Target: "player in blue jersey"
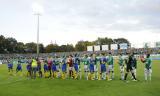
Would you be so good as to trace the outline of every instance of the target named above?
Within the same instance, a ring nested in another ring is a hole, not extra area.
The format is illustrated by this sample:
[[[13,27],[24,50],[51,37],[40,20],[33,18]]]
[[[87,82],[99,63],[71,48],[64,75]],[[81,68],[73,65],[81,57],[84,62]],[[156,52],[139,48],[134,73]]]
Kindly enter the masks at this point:
[[[98,80],[98,64],[99,58],[95,55],[97,54],[93,54],[94,64],[94,79]]]
[[[67,71],[67,60],[66,56],[63,56],[61,63],[62,63],[62,79],[66,79],[67,75],[66,77]]]
[[[74,71],[76,71],[74,73],[75,77],[74,75],[75,79],[79,79],[78,78],[79,75],[81,80],[81,78],[80,74],[81,76],[80,71],[80,60],[77,53],[76,55],[75,53],[74,59],[73,57],[74,62],[73,60],[74,65],[73,63],[74,67]]]
[[[8,64],[8,72],[13,72],[13,65],[12,60],[7,59],[9,60],[7,60]]]
[[[19,60],[17,65],[16,72],[16,73],[21,72],[22,72],[22,68],[21,61]]]
[[[27,67],[26,65],[27,73],[27,77],[30,78],[31,76],[31,65],[28,61],[27,63]]]
[[[49,70],[48,67],[46,59],[44,62],[44,67],[43,65],[44,72],[47,72]]]
[[[96,61],[93,54],[91,54],[89,60],[89,65],[90,75],[90,79],[93,80],[95,79],[94,76],[95,69],[94,71],[94,66],[96,62]]]
[[[32,60],[30,56],[27,61],[27,67],[26,65],[27,73],[27,77],[30,78],[31,78],[32,74],[32,66],[31,68]]]
[[[106,64],[108,60],[107,59],[104,52],[103,54],[102,52],[100,60],[100,75],[101,75],[100,79],[106,80],[106,76],[107,72],[105,71],[107,71],[106,68]]]
[[[45,78],[49,78],[50,76],[49,77],[50,73],[48,66],[48,63],[47,65],[48,61],[46,60],[45,59],[43,68],[44,70],[44,76]]]
[[[52,70],[52,78],[56,78],[56,73],[57,69],[56,68],[55,59],[53,59],[51,68]]]

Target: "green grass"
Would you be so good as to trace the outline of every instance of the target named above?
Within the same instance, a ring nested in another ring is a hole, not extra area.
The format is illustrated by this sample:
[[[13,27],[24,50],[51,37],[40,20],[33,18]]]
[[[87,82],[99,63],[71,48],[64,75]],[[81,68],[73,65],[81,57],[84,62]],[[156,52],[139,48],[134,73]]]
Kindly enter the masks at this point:
[[[134,82],[130,80],[130,76],[128,76],[129,83],[125,83],[125,82],[119,80],[119,72],[118,68],[119,68],[117,64],[115,64],[115,80],[111,81],[88,81],[83,79],[81,80],[74,80],[48,79],[44,79],[46,78],[41,79],[37,78],[36,80],[28,80],[28,79],[24,77],[22,78],[18,76],[9,77],[7,71],[7,66],[5,65],[0,65],[0,96],[160,96],[160,61],[153,61],[153,69],[152,67],[153,72],[152,77],[152,81],[150,82],[145,82],[144,79],[144,68],[142,63],[138,63],[137,78],[141,81],[135,82]]]

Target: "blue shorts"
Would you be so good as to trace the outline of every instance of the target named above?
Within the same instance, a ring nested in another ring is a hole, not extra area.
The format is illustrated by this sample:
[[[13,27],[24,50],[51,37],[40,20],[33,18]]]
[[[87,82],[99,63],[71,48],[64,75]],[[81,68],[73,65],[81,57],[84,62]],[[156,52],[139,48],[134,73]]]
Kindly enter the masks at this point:
[[[29,65],[27,65],[26,69],[28,70],[26,71],[31,71],[31,66]]]
[[[94,64],[90,64],[89,68],[90,70],[90,72],[94,72]]]
[[[37,71],[41,71],[41,66],[37,66]]]
[[[101,72],[106,72],[106,65],[105,64],[101,64]]]
[[[44,65],[44,71],[48,71],[49,70],[47,65]]]
[[[53,64],[52,67],[52,71],[57,71],[56,65]]]
[[[21,66],[17,66],[17,71],[23,70],[22,69],[22,67]]]
[[[8,64],[8,69],[13,69],[13,64]]]
[[[78,66],[78,64],[74,64],[74,68],[77,73],[79,71]]]
[[[66,72],[67,70],[67,64],[63,64],[62,67],[62,72]]]

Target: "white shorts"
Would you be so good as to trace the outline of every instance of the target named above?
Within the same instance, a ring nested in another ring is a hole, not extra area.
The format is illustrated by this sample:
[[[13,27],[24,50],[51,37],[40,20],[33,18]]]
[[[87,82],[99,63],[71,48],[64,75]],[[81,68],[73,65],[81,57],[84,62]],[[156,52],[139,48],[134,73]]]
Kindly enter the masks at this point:
[[[84,71],[87,72],[89,71],[88,65],[84,65]]]
[[[113,66],[114,65],[108,65],[108,71],[114,71]]]
[[[73,70],[73,67],[69,67],[69,70]]]
[[[59,65],[56,65],[56,70],[59,71],[60,67],[59,69]]]
[[[145,68],[145,73],[150,74],[152,73],[152,69],[149,69]]]
[[[94,71],[97,72],[98,70],[97,66],[95,64],[94,66]]]
[[[120,66],[119,69],[120,67],[120,72],[124,72],[124,66]]]

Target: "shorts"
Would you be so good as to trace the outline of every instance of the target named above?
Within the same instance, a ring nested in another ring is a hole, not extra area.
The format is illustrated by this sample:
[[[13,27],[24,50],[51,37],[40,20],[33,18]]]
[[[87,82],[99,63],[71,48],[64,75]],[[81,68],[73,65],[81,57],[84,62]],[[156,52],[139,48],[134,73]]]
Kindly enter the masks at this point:
[[[94,65],[94,71],[97,72],[98,70],[97,65]]]
[[[86,72],[90,71],[88,69],[88,65],[84,65],[84,71]]]
[[[51,70],[51,66],[48,66],[48,70]]]
[[[94,72],[94,65],[92,64],[90,64],[90,68],[89,66],[90,72]]]
[[[77,73],[79,70],[78,64],[74,64],[74,68]]]
[[[32,67],[32,72],[36,72],[37,71],[37,67]]]
[[[106,65],[105,64],[101,64],[101,73],[104,72],[106,72]]]
[[[124,66],[120,66],[119,69],[120,67],[120,72],[124,72]]]
[[[110,71],[114,71],[113,65],[108,65],[108,69],[109,73]]]
[[[59,71],[60,67],[59,65],[56,65],[56,71]]]
[[[62,72],[66,72],[67,70],[67,64],[63,64],[62,67]]]
[[[37,71],[41,71],[41,66],[37,66]]]
[[[129,71],[133,72],[133,68],[132,67],[128,67],[127,65],[126,71],[129,72]]]
[[[73,71],[73,67],[69,67],[70,72],[72,69]]]
[[[152,69],[149,69],[145,68],[145,73],[150,74],[152,73]]]
[[[16,69],[17,71],[21,71],[22,69],[21,65],[20,67],[19,65]]]
[[[57,71],[56,66],[57,65],[52,65],[52,69],[53,73],[55,71]]]

